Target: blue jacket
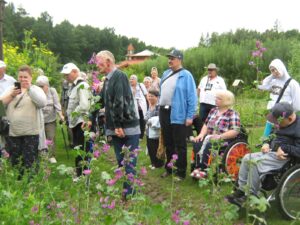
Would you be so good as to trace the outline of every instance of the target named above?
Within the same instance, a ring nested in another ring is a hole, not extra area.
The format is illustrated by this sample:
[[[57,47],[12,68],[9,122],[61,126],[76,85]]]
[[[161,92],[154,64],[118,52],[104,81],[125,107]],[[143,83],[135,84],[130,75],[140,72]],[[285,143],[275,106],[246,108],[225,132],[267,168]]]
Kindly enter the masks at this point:
[[[194,79],[192,75],[188,70],[184,69],[179,72],[179,75],[176,84],[174,94],[172,99],[171,112],[170,121],[171,119],[171,124],[185,124],[187,118],[188,119],[193,119],[193,117],[196,111],[197,103],[197,99],[196,88]],[[163,73],[161,80],[161,82],[164,80],[171,71],[170,68]]]

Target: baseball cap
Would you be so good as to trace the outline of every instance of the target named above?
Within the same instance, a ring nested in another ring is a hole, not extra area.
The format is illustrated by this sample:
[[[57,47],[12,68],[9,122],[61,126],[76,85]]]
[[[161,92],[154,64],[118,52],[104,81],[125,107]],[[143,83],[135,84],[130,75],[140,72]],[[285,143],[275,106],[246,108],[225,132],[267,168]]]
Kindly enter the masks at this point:
[[[0,60],[0,68],[6,67],[6,63],[5,65],[4,61]]]
[[[183,60],[183,56],[182,52],[176,49],[173,49],[168,55],[167,53],[167,57],[173,57],[177,58],[181,60]]]
[[[287,118],[294,113],[294,111],[292,105],[286,102],[279,102],[281,103],[276,103],[272,109],[271,108],[271,112],[267,115],[267,120],[272,123],[277,124],[279,123],[278,119],[281,117],[283,118]]]
[[[68,63],[64,65],[62,70],[61,73],[64,74],[70,74],[73,69],[74,71],[74,69],[78,71],[79,72],[80,72],[79,68],[73,63]]]

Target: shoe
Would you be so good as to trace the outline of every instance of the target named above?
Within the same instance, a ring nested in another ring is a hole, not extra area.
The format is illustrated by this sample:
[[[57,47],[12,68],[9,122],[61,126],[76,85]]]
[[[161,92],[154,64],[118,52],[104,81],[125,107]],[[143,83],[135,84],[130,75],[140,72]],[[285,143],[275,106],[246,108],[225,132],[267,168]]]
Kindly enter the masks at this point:
[[[165,178],[171,175],[171,173],[170,173],[166,171],[167,172],[165,172],[159,177],[164,178]]]
[[[52,156],[49,160],[49,162],[53,164],[57,163],[57,160],[53,157]]]
[[[175,176],[174,179],[175,182],[179,182],[184,181],[185,178],[179,176]]]
[[[225,198],[229,203],[234,204],[241,208],[243,204],[246,200],[247,198],[245,194],[246,193],[240,190],[238,188],[234,193],[229,195],[225,196]]]

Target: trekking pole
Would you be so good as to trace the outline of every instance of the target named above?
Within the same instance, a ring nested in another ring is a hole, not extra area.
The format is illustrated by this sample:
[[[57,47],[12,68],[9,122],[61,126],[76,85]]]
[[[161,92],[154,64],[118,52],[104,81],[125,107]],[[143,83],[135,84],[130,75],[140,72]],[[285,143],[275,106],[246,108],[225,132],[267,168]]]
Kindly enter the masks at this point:
[[[61,119],[59,122],[61,129],[63,139],[64,143],[65,150],[67,154],[67,159],[69,159],[69,154],[67,145],[66,140],[65,134],[63,126],[63,122]]]

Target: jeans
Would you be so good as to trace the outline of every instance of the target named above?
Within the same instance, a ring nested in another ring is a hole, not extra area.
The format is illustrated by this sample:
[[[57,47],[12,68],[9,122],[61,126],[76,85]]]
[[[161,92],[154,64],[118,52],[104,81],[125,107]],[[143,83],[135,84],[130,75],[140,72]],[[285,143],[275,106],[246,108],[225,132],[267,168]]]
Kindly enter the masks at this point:
[[[136,135],[128,135],[123,138],[120,138],[116,136],[112,136],[112,141],[114,148],[115,154],[118,164],[119,167],[123,167],[124,163],[123,161],[124,159],[124,153],[122,153],[122,147],[124,146],[128,147],[130,152],[132,152],[139,147],[139,139],[140,135],[138,134]],[[137,157],[133,156],[132,155],[130,163],[125,163],[125,172],[126,174],[130,174],[130,173],[134,175],[136,174],[136,170],[135,169],[137,161]],[[127,181],[123,183],[124,192],[125,191],[126,191],[125,195],[131,194],[133,193],[133,189],[132,185],[130,181]]]

